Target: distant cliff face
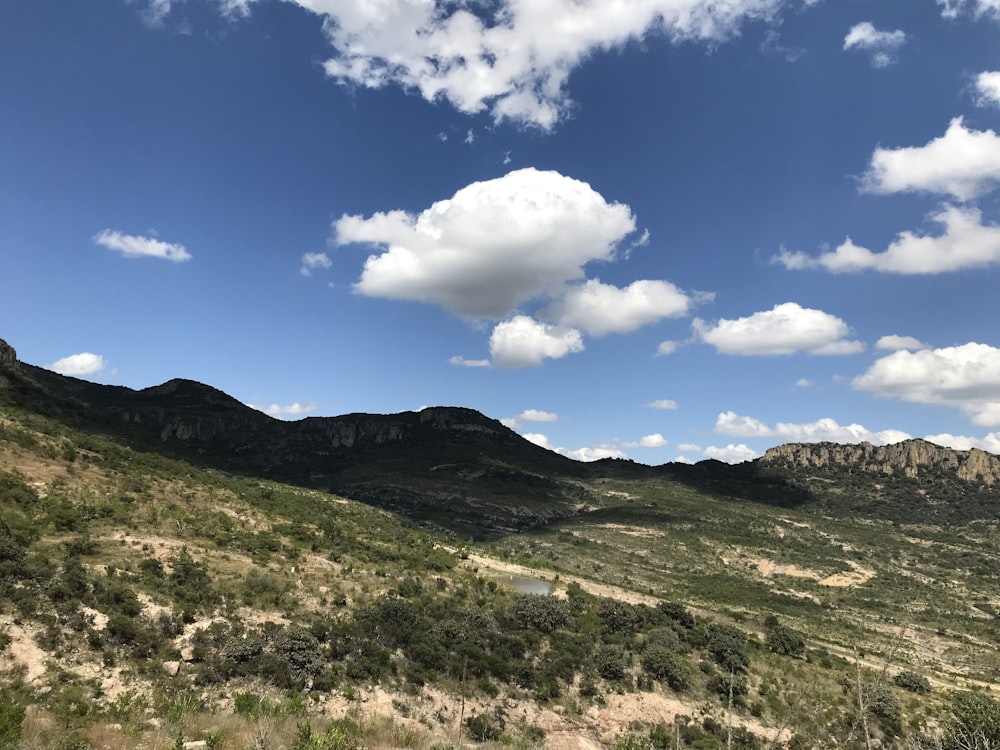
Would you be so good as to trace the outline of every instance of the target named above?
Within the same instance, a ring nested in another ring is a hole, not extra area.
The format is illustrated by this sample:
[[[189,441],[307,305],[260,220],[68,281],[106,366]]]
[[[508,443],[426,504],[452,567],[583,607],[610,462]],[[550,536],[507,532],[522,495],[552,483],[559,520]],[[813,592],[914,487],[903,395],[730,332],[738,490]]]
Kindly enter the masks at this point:
[[[18,362],[16,352],[6,341],[0,339],[0,389],[10,388],[10,380],[5,376],[4,371],[18,371]]]
[[[803,444],[788,444],[769,449],[759,461],[765,465],[784,468],[809,468],[837,470],[916,478],[933,474],[947,474],[963,480],[990,485],[1000,482],[1000,457],[975,448],[968,451],[960,451],[942,447],[923,440],[908,440],[893,445],[875,446],[868,443],[849,445],[829,443]]]

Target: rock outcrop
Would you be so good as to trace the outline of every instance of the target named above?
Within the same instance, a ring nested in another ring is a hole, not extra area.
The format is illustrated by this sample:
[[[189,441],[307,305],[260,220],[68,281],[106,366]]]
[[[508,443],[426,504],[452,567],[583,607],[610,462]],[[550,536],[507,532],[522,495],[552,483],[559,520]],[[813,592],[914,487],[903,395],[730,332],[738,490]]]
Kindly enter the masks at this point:
[[[820,443],[809,444],[793,443],[769,449],[759,461],[764,465],[785,468],[805,468],[846,470],[853,473],[865,473],[916,478],[945,474],[967,481],[980,483],[990,486],[1000,482],[1000,457],[975,448],[966,452],[943,447],[924,440],[915,439],[884,446],[875,446],[868,443],[850,444]]]
[[[19,364],[17,358],[16,351],[5,341],[0,338],[0,390],[6,389],[10,387],[10,381],[6,373],[9,372],[17,372]]]

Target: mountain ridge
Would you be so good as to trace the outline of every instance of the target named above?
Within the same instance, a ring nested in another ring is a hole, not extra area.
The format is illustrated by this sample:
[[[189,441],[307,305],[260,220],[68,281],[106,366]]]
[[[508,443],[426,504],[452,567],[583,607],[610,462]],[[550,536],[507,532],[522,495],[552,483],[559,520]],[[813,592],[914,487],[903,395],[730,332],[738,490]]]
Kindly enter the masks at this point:
[[[250,407],[215,387],[179,377],[139,390],[89,382],[18,361],[14,348],[0,339],[0,400],[121,440],[132,447],[163,453],[216,469],[322,489],[398,512],[425,523],[476,535],[486,529],[503,533],[548,524],[602,503],[594,481],[676,481],[726,497],[788,507],[813,506],[833,514],[866,507],[892,521],[902,517],[901,499],[913,496],[925,501],[928,517],[944,521],[958,514],[986,518],[1000,505],[1000,457],[978,449],[960,451],[916,439],[889,445],[821,443],[791,443],[771,448],[756,460],[735,465],[708,460],[692,465],[673,463],[650,466],[623,459],[582,463],[531,443],[502,423],[468,407],[439,406],[394,414],[352,414],[281,421]],[[815,475],[832,476],[841,488],[850,485],[850,503],[837,497]],[[933,506],[945,500],[945,512]]]

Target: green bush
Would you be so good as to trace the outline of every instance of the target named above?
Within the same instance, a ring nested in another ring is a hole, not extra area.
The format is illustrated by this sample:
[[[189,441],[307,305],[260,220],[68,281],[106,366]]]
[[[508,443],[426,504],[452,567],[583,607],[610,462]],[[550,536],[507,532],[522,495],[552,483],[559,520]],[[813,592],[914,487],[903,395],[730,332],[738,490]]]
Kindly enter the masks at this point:
[[[922,675],[911,671],[904,671],[897,674],[893,677],[894,684],[903,689],[912,692],[920,694],[927,694],[931,692],[931,685],[928,679]]]
[[[690,686],[692,673],[689,666],[683,657],[661,645],[652,645],[643,650],[641,657],[641,663],[644,670],[656,679],[665,682],[675,691],[684,691]]]
[[[601,677],[607,680],[620,680],[625,677],[627,666],[626,656],[622,649],[614,646],[601,646],[596,653],[594,661],[597,672]]]

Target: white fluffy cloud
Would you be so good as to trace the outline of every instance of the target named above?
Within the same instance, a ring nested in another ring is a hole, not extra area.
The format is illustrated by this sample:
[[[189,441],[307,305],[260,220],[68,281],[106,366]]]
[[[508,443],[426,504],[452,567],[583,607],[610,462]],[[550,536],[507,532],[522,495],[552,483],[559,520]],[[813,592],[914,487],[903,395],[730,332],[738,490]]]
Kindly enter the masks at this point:
[[[674,410],[678,409],[678,405],[676,401],[669,399],[659,399],[643,404],[644,407],[662,410]]]
[[[67,376],[77,377],[98,374],[107,368],[108,363],[102,356],[88,352],[84,352],[65,357],[47,365],[46,369]]]
[[[458,317],[498,319],[510,314],[519,304],[559,290],[565,283],[584,278],[583,266],[590,261],[613,259],[618,243],[635,229],[635,221],[627,205],[609,203],[588,185],[555,172],[530,169],[517,170],[497,179],[469,184],[449,199],[439,201],[416,216],[398,210],[366,217],[344,216],[334,224],[337,244],[372,243],[381,250],[368,258],[355,290],[367,296],[435,303]]]
[[[867,53],[874,67],[884,67],[896,62],[899,49],[903,46],[907,38],[905,33],[900,30],[887,31],[879,30],[870,22],[862,22],[853,26],[844,38],[843,50],[857,49]]]
[[[877,360],[868,371],[854,379],[853,386],[857,389],[916,403],[949,405],[958,408],[970,417],[974,423],[985,426],[1000,426],[1000,349],[974,342],[954,347],[916,351],[898,351]]]
[[[676,351],[680,345],[677,341],[668,340],[660,343],[658,346],[656,354],[657,357],[668,356]]]
[[[921,235],[908,231],[901,232],[884,252],[874,252],[856,244],[849,238],[833,251],[813,257],[801,252],[783,251],[772,260],[791,270],[819,268],[835,273],[859,272],[869,270],[901,274],[934,274],[995,265],[1000,263],[1000,225],[983,225],[981,212],[977,209],[945,205],[939,212],[931,216],[931,220],[943,226],[943,232],[938,235]]]
[[[295,402],[288,405],[273,404],[265,406],[246,404],[252,408],[277,418],[291,418],[303,416],[316,410],[318,406],[315,402],[305,403]]]
[[[291,0],[299,6],[321,16],[325,34],[335,54],[323,64],[326,74],[342,84],[376,89],[395,84],[430,101],[445,100],[461,112],[472,114],[488,110],[495,121],[508,120],[548,130],[555,126],[572,105],[566,89],[571,72],[592,54],[660,33],[675,41],[703,41],[713,45],[736,35],[745,21],[771,17],[787,0],[644,0],[628,3],[609,3],[602,0],[500,0],[494,3],[446,2],[442,0]]]
[[[701,447],[697,444],[689,443],[685,443],[677,446],[679,451],[686,452],[701,452]]]
[[[659,432],[641,437],[638,441],[624,443],[624,447],[637,448],[657,448],[667,446],[667,441]]]
[[[979,106],[996,106],[1000,105],[1000,71],[986,71],[979,74],[976,78],[975,84],[976,92],[976,101]]]
[[[538,322],[528,316],[519,315],[497,324],[490,337],[490,350],[494,364],[501,367],[514,368],[541,365],[545,358],[558,359],[572,353],[583,351],[584,345],[579,331],[566,327]]]
[[[800,352],[821,355],[852,354],[864,350],[862,342],[847,340],[850,330],[844,320],[819,310],[804,308],[795,303],[778,304],[772,309],[733,320],[721,319],[713,326],[699,319],[694,320],[694,331],[700,339],[714,346],[720,353],[750,356],[785,355]]]
[[[958,436],[947,433],[926,436],[924,439],[932,443],[957,450],[969,450],[976,448],[995,454],[1000,454],[1000,432],[994,432],[986,435],[982,438],[978,438],[963,436]]]
[[[1000,0],[937,0],[938,4],[942,6],[942,15],[946,18],[955,18],[964,13],[970,13],[977,17],[987,16],[1000,21]]]
[[[874,445],[884,445],[899,442],[910,438],[910,434],[892,429],[874,432],[859,424],[841,425],[831,418],[825,418],[809,423],[777,423],[773,428],[758,419],[728,411],[719,414],[715,427],[715,432],[734,437],[775,437],[794,442],[824,442],[851,443],[868,442]]]
[[[960,116],[951,121],[945,134],[922,146],[891,149],[877,148],[872,155],[869,167],[862,179],[862,190],[882,194],[905,192],[921,192],[949,195],[960,201],[968,201],[992,190],[1000,181],[1000,137],[993,130],[977,131],[965,127]]]
[[[152,257],[165,259],[174,262],[182,262],[192,259],[191,255],[183,245],[164,242],[158,239],[142,236],[125,234],[106,228],[94,236],[93,241],[97,244],[108,249],[122,253],[125,257]]]
[[[713,459],[732,464],[745,462],[757,458],[760,454],[742,443],[740,444],[730,444],[724,447],[710,446],[705,449],[702,455],[707,459]]]
[[[685,316],[693,300],[669,282],[654,280],[638,280],[623,288],[602,283],[599,279],[591,279],[582,284],[571,286],[563,297],[538,313],[541,318],[579,329],[592,336],[600,336],[612,333],[627,333],[665,318]]]
[[[301,262],[300,273],[305,276],[311,276],[313,271],[319,269],[329,269],[331,266],[331,261],[329,257],[326,253],[321,252],[317,253],[307,253],[303,254]]]
[[[536,433],[527,433],[521,436],[539,446],[578,461],[589,462],[607,458],[625,458],[626,456],[615,444],[600,444],[581,448],[574,450],[553,446],[544,434]]]
[[[880,350],[892,351],[907,350],[917,350],[929,348],[927,345],[914,337],[908,336],[890,335],[880,337],[876,343],[876,348]]]

